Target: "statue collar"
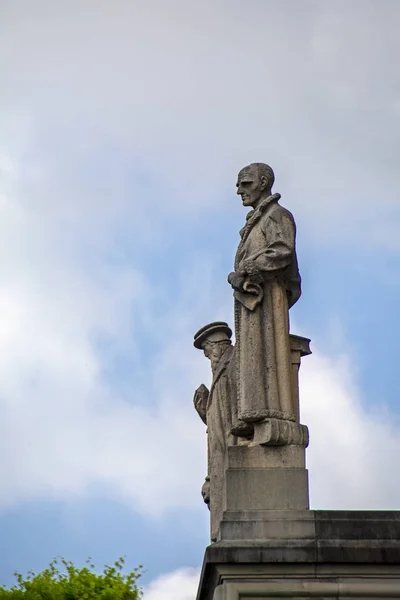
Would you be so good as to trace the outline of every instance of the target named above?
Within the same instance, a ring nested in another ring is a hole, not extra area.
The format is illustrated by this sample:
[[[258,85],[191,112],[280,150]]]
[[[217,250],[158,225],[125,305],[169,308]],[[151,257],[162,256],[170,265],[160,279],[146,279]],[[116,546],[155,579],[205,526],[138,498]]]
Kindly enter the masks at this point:
[[[261,217],[268,207],[270,206],[273,201],[277,202],[281,197],[280,193],[275,193],[268,197],[263,200],[257,208],[249,212],[246,217],[246,225],[240,230],[240,234],[242,238],[246,237],[251,230],[255,224]]]

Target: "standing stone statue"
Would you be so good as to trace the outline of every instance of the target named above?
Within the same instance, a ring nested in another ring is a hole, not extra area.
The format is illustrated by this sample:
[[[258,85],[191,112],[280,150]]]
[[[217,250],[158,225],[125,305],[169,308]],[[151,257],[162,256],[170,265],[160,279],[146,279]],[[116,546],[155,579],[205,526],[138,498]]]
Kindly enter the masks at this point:
[[[292,214],[278,203],[281,194],[272,194],[274,174],[270,166],[262,163],[253,163],[239,171],[237,183],[237,192],[242,198],[243,205],[253,209],[247,214],[245,227],[240,231],[241,240],[236,253],[234,272],[229,274],[228,280],[234,290],[235,306],[236,362],[236,380],[239,419],[249,423],[254,423],[267,419],[279,419],[296,422],[292,389],[288,310],[301,296],[301,280],[298,268],[295,245],[296,229]]]
[[[203,383],[196,391],[194,398],[195,408],[208,428],[208,474],[201,493],[211,512],[211,541],[251,538],[262,534],[264,521],[268,522],[268,510],[304,510],[308,508],[308,479],[305,464],[305,449],[308,444],[308,428],[300,423],[298,376],[302,356],[310,354],[309,339],[289,334],[289,309],[301,296],[301,283],[296,254],[296,228],[292,214],[279,204],[280,195],[271,193],[275,175],[270,167],[262,163],[253,163],[239,172],[236,191],[242,198],[243,205],[250,207],[235,258],[235,269],[227,278],[234,290],[235,346],[231,344],[232,331],[225,322],[210,323],[195,333],[194,344],[211,360],[212,380],[210,392]]]
[[[237,403],[234,348],[231,343],[232,332],[226,322],[213,322],[200,329],[194,336],[194,346],[202,350],[211,363],[212,375],[212,383],[209,391],[203,383],[196,391],[194,397],[194,405],[200,417],[207,426],[208,440],[208,475],[202,489],[202,493],[204,500],[209,506],[211,513],[211,539],[216,539],[216,530],[222,517],[223,507],[222,503],[224,483],[226,447],[238,444],[237,435],[247,436],[252,434],[252,426],[243,422],[239,423],[237,417]]]

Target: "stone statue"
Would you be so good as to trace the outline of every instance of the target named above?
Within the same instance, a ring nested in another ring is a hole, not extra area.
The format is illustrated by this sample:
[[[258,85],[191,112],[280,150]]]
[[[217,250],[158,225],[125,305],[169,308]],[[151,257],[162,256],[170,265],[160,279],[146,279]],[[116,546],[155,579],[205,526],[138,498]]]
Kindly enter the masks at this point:
[[[211,539],[215,539],[215,524],[220,522],[222,514],[222,501],[224,477],[224,468],[226,447],[238,444],[238,435],[245,437],[252,434],[252,426],[243,422],[239,423],[237,417],[237,403],[234,349],[231,343],[232,332],[226,322],[213,322],[200,329],[194,336],[194,347],[203,350],[204,354],[211,362],[212,376],[212,383],[209,391],[203,383],[196,391],[194,397],[194,405],[200,417],[207,426],[208,440],[208,475],[202,489],[202,493],[204,500],[209,506],[211,513]]]
[[[279,204],[280,195],[271,193],[275,175],[270,167],[262,163],[254,163],[239,171],[236,191],[242,198],[243,205],[250,207],[235,258],[235,269],[227,278],[234,291],[235,347],[231,342],[232,332],[226,322],[213,322],[200,329],[194,337],[194,346],[202,350],[211,363],[212,379],[210,390],[203,384],[195,391],[194,402],[196,410],[207,427],[208,439],[208,473],[202,489],[203,498],[210,508],[212,542],[238,535],[246,540],[252,526],[258,536],[260,522],[268,519],[265,510],[302,510],[308,508],[308,481],[305,466],[305,449],[308,444],[308,428],[300,423],[298,376],[301,358],[311,353],[309,339],[289,334],[289,309],[301,296],[301,283],[296,254],[296,228],[292,214]],[[258,517],[254,511],[261,511]]]
[[[240,231],[241,238],[235,258],[235,269],[227,278],[234,290],[235,307],[236,363],[236,380],[239,419],[249,423],[254,423],[271,418],[296,421],[291,380],[291,366],[288,310],[301,296],[301,280],[298,268],[295,247],[296,228],[292,214],[278,203],[281,194],[271,194],[275,176],[271,167],[262,163],[253,163],[239,171],[237,183],[237,192],[242,198],[243,205],[253,209],[247,214],[245,227]]]

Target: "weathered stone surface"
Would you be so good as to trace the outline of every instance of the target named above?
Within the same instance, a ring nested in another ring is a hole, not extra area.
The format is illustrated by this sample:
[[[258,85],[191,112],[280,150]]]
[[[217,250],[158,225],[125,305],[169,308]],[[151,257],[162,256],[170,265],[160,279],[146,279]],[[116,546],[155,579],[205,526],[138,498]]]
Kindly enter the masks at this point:
[[[301,363],[301,358],[310,354],[311,354],[310,345],[311,340],[297,335],[289,334],[290,342],[290,349],[292,373],[292,389],[293,399],[292,397],[293,411],[298,424],[300,421],[299,389],[299,371]]]
[[[255,428],[254,435],[252,441],[253,444],[276,446],[287,445],[297,445],[307,447],[309,442],[309,437],[308,428],[304,425],[280,419],[266,419],[263,421],[259,422]]]
[[[205,502],[210,506],[210,517],[211,540],[217,539],[217,535],[224,508],[223,501],[225,494],[225,463],[227,446],[237,444],[237,438],[230,432],[234,423],[238,426],[235,381],[234,350],[230,340],[232,332],[225,322],[213,322],[200,329],[193,338],[195,347],[203,350],[206,357],[210,359],[213,377],[210,390],[202,383],[196,391],[194,397],[194,405],[200,417],[207,426],[208,438],[208,472],[205,483],[202,488],[202,495]],[[243,432],[252,433],[252,426],[243,422]]]
[[[305,510],[309,508],[308,489],[308,473],[306,469],[274,468],[257,469],[228,469],[226,473],[226,510],[274,510],[278,509],[291,510]]]
[[[244,446],[237,445],[228,448],[227,469],[250,469],[255,468],[260,469],[265,468],[269,469],[274,468],[283,468],[298,469],[305,468],[305,451],[304,447],[295,445],[273,446],[266,447],[259,445]]]
[[[315,519],[313,513],[307,510],[254,510],[238,511],[230,510],[225,512],[223,520],[221,524],[221,541],[226,541],[239,543],[242,541],[271,540],[290,540],[313,539],[315,536]]]
[[[265,511],[271,516],[269,525],[266,513],[263,526],[267,537],[263,540],[220,542],[213,544],[206,549],[197,600],[253,598],[307,597],[312,598],[370,598],[379,599],[400,597],[400,511]],[[251,523],[261,519],[260,511],[232,515],[233,520]]]
[[[339,575],[335,578],[318,578],[318,580],[306,580],[303,574],[298,578],[294,577],[289,573],[284,578],[278,579],[274,578],[267,582],[252,582],[240,583],[232,581],[216,588],[213,600],[251,600],[272,598],[274,600],[278,598],[314,598],[318,600],[325,600],[329,598],[344,599],[357,598],[379,600],[386,598],[399,598],[399,577],[378,573],[376,578],[364,573],[360,573],[356,568],[351,577],[343,577]]]
[[[236,539],[259,539],[260,529],[257,529],[257,521],[263,522],[269,519],[269,514],[275,511],[282,511],[287,513],[291,511],[306,511],[309,507],[308,473],[305,467],[305,447],[298,445],[266,446],[259,445],[239,446],[227,448],[226,471],[226,483],[224,491],[223,504],[224,511],[222,517],[219,534],[216,539]],[[243,515],[247,515],[253,511],[259,511],[260,517],[252,517],[253,525],[246,524],[246,519],[239,519],[237,524],[233,515],[241,514],[237,511],[242,511]]]
[[[292,368],[290,352],[288,310],[301,295],[301,281],[297,264],[295,241],[296,233],[295,223],[292,214],[279,204],[280,194],[271,194],[275,176],[270,166],[262,163],[254,163],[240,170],[237,182],[237,192],[242,198],[243,205],[254,209],[248,213],[245,226],[240,232],[241,238],[235,258],[235,270],[227,278],[234,290],[235,306],[236,372],[239,418],[244,421],[255,423],[267,418],[274,418],[296,421],[296,411],[293,405]]]
[[[202,383],[195,393],[194,404],[208,431],[208,473],[201,493],[211,512],[211,540],[219,540],[219,529],[224,511],[240,506],[244,510],[304,509],[308,507],[308,486],[304,451],[309,441],[308,428],[300,423],[298,374],[301,358],[310,354],[310,339],[289,334],[288,310],[301,295],[301,281],[297,264],[295,237],[296,229],[293,215],[279,204],[280,194],[271,194],[275,175],[270,167],[262,163],[255,163],[239,171],[237,187],[244,205],[252,208],[240,233],[241,237],[235,260],[235,270],[227,279],[234,289],[236,345],[231,344],[232,332],[226,322],[213,322],[201,328],[195,335],[194,345],[210,359],[213,377],[210,390]],[[241,448],[234,457],[242,462],[242,467],[233,466],[230,450],[237,447]],[[268,446],[268,453],[252,448]]]

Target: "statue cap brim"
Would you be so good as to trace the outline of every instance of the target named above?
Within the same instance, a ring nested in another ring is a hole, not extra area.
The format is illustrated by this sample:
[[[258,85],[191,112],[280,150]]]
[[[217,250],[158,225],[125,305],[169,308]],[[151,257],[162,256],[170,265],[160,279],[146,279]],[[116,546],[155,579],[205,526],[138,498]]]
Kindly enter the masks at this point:
[[[226,322],[213,322],[206,325],[199,330],[194,336],[194,346],[199,349],[202,349],[202,345],[205,340],[212,334],[218,333],[222,333],[226,335],[228,340],[230,340],[232,335],[232,331]]]

